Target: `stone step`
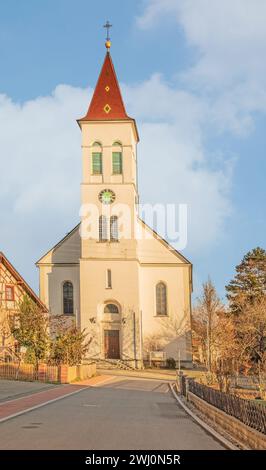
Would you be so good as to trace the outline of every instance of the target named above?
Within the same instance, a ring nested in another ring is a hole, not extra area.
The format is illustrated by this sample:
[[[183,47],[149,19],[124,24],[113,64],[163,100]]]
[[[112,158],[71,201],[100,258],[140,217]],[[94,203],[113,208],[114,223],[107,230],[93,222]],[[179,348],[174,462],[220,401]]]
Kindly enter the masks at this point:
[[[106,359],[104,360],[96,360],[96,365],[98,369],[107,369],[105,368],[116,370],[114,369],[127,370],[135,370],[135,367],[129,365],[125,362],[121,360],[116,360]]]

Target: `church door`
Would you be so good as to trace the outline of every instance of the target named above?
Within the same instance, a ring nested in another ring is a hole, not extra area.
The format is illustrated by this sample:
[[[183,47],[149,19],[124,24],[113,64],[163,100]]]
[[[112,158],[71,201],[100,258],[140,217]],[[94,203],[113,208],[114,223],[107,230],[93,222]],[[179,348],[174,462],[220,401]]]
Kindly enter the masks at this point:
[[[104,342],[105,354],[105,358],[112,359],[119,359],[120,357],[119,336],[119,330],[105,330],[104,333]]]

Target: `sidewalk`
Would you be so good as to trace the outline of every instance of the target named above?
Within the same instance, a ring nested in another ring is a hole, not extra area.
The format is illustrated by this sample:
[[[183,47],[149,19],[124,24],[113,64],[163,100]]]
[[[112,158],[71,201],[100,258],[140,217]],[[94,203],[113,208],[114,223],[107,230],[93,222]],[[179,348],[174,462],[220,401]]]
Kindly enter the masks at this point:
[[[0,404],[5,401],[20,398],[40,391],[47,390],[53,388],[58,387],[58,385],[49,383],[24,381],[12,380],[0,379]]]
[[[20,398],[10,399],[4,402],[0,403],[0,423],[6,420],[53,402],[64,398],[73,394],[76,394],[89,387],[94,387],[100,385],[106,381],[110,380],[110,376],[102,375],[81,382],[65,385],[55,385],[46,390],[36,391],[32,394],[29,394]],[[48,384],[38,384],[43,386]],[[14,382],[17,384],[20,382]]]

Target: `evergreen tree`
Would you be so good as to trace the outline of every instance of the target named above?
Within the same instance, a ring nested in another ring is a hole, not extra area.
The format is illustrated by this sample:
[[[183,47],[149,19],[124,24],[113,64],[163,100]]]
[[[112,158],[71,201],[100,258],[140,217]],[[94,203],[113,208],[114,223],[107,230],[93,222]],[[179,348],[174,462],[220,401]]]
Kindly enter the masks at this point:
[[[241,263],[236,268],[236,274],[233,280],[226,286],[227,296],[230,306],[231,312],[239,315],[245,306],[254,304],[254,302],[266,296],[266,252],[264,249],[257,247],[245,255]]]

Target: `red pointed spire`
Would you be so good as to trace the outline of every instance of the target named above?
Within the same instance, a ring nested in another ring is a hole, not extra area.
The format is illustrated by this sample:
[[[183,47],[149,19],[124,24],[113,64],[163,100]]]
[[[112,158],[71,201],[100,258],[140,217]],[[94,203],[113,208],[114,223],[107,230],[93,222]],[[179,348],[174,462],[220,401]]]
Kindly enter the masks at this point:
[[[81,121],[96,120],[131,120],[131,118],[127,115],[123,101],[119,85],[109,50],[106,55],[102,69],[87,113],[85,117],[81,119]]]

